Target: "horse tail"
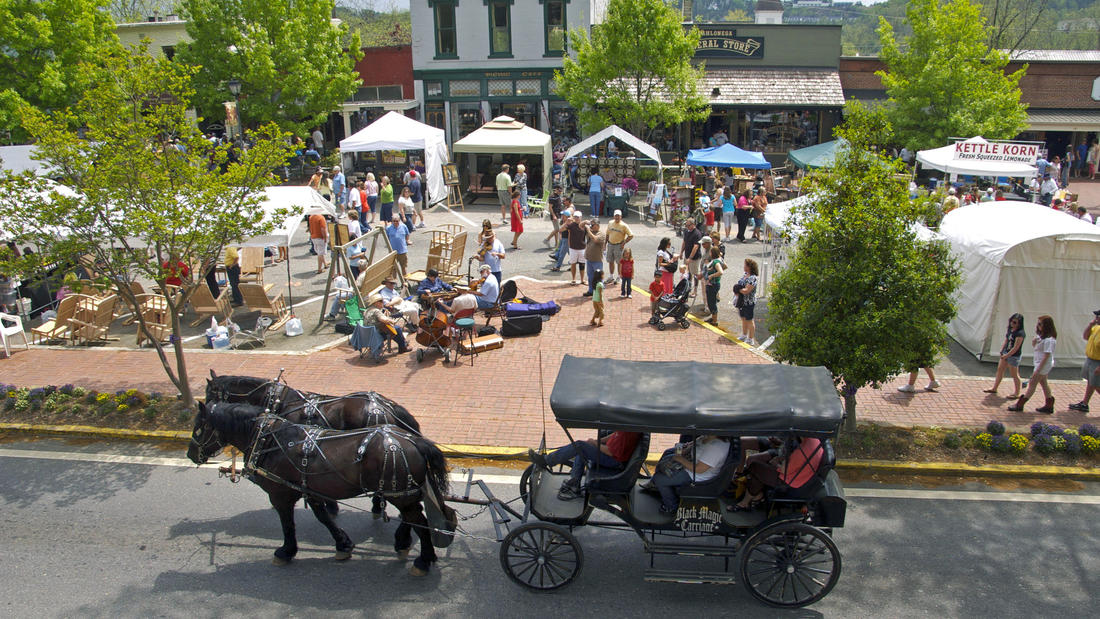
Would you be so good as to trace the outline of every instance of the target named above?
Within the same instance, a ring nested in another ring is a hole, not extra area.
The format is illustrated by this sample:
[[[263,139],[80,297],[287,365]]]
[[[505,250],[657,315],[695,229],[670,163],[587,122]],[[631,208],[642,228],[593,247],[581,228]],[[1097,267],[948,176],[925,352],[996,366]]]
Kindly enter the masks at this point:
[[[426,477],[441,499],[449,494],[449,488],[448,467],[443,453],[433,441],[420,436],[409,437],[423,459],[426,467]]]
[[[398,425],[418,435],[421,435],[419,423],[406,408],[396,403],[391,401],[391,411]]]

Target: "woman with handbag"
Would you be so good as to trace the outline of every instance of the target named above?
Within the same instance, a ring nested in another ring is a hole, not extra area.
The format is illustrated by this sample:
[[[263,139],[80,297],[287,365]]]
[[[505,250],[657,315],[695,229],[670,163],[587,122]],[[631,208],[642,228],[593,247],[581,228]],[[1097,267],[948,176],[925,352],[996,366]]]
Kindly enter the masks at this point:
[[[733,289],[737,295],[735,306],[739,308],[739,314],[742,320],[742,334],[737,338],[751,346],[756,346],[754,316],[756,287],[758,279],[758,266],[754,259],[748,258],[744,260],[744,275]],[[741,304],[737,305],[738,300]]]
[[[671,239],[668,237],[663,237],[660,242],[657,250],[656,263],[657,268],[663,271],[661,282],[664,287],[665,294],[672,294],[674,289],[673,274],[678,270],[678,256],[672,253],[671,248]]]

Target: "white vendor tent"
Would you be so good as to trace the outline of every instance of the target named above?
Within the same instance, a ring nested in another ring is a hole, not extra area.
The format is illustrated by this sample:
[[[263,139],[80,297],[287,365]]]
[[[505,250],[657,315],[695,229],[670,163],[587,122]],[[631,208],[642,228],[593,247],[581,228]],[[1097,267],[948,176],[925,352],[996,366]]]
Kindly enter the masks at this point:
[[[969,160],[956,158],[957,147],[954,143],[934,149],[919,151],[916,156],[917,162],[926,168],[932,168],[950,174],[960,174],[980,176],[1002,176],[1030,178],[1036,174],[1036,166],[1025,163],[1010,161],[992,161],[979,159]],[[986,145],[991,143],[979,136],[966,139],[962,144]]]
[[[423,150],[425,154],[426,183],[429,199],[425,203],[432,204],[446,200],[447,192],[443,178],[442,166],[449,161],[444,131],[419,122],[394,111],[390,111],[352,136],[340,141],[340,153],[366,152],[384,150]]]
[[[625,130],[616,125],[611,125],[588,137],[568,149],[562,161],[576,157],[593,146],[610,138],[615,138],[634,149],[644,156],[656,162],[658,170],[657,179],[662,178],[663,167],[658,150]]]
[[[813,203],[814,197],[811,193],[786,201],[769,204],[765,213],[765,223],[768,228],[780,233],[787,233],[793,240],[802,232],[801,227],[797,225],[791,220],[795,207]],[[919,223],[913,223],[911,228],[919,241],[944,240],[944,236]]]
[[[35,157],[35,145],[13,145],[11,146],[0,146],[0,160],[2,160],[2,169],[18,174],[30,171],[40,176],[47,175],[44,168],[45,163]]]
[[[519,122],[508,116],[499,116],[455,143],[452,150],[456,153],[497,154],[534,154],[542,156],[543,190],[550,187],[553,163],[551,144],[551,136]]]
[[[1051,315],[1060,333],[1055,359],[1056,364],[1075,365],[1083,361],[1085,342],[1079,334],[1093,318],[1092,312],[1100,306],[1096,296],[1100,286],[1100,228],[1053,209],[1029,203],[1004,201],[977,204],[955,209],[944,217],[940,229],[961,261],[963,281],[958,294],[958,314],[949,326],[949,333],[969,351],[982,360],[997,360],[1008,320],[1012,313],[1023,313],[1028,338],[1023,347],[1023,357],[1032,357],[1030,339],[1038,315]]]
[[[240,246],[249,247],[289,246],[291,238],[299,228],[304,217],[314,214],[328,215],[335,219],[337,215],[334,205],[323,197],[315,190],[307,186],[278,186],[265,188],[265,198],[261,205],[264,212],[264,221],[273,221],[274,227],[269,233],[247,239]],[[277,218],[277,211],[284,208],[288,210],[286,216]]]

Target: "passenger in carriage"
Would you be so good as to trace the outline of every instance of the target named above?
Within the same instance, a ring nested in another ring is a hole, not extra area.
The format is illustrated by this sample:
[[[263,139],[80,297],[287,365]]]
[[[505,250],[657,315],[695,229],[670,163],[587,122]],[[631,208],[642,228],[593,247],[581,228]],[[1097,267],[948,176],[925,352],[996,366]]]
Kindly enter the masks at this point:
[[[666,452],[659,463],[652,480],[661,496],[660,513],[671,514],[676,512],[679,503],[678,488],[691,483],[702,483],[715,478],[720,472],[729,452],[734,451],[732,457],[740,458],[740,439],[731,450],[727,438],[714,435],[704,435],[691,442],[678,444],[674,449]]]
[[[802,487],[817,475],[825,451],[821,440],[816,438],[801,438],[792,443],[784,462],[783,454],[749,462],[746,469],[748,480],[746,493],[738,503],[729,507],[729,511],[747,511],[753,509],[762,498],[765,489],[782,487],[797,489]]]
[[[621,471],[630,459],[641,437],[641,432],[613,432],[602,438],[577,441],[555,450],[544,456],[533,450],[528,451],[529,459],[537,466],[547,469],[573,461],[570,476],[562,485],[558,494],[560,500],[573,500],[583,496],[580,485],[587,465],[594,462],[599,469],[614,473]]]

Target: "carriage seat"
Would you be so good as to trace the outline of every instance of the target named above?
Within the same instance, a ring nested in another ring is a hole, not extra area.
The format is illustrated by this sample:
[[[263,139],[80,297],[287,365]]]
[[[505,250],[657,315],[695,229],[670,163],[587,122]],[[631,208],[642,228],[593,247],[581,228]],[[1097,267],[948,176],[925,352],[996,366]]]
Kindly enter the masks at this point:
[[[798,488],[791,488],[787,486],[776,487],[770,490],[770,500],[781,502],[800,502],[812,497],[822,488],[829,473],[834,468],[836,459],[835,450],[830,440],[824,439],[821,443],[823,452],[815,475],[802,486]]]
[[[593,465],[588,467],[588,480],[586,486],[589,492],[626,494],[630,492],[638,478],[643,463],[648,454],[650,439],[650,433],[642,433],[634,450],[620,472],[609,474],[604,474]],[[601,432],[599,437],[603,438],[605,433]]]
[[[733,442],[729,444],[726,458],[717,476],[707,481],[699,483],[692,482],[681,487],[679,493],[681,498],[712,499],[719,497],[729,486],[735,471],[740,462],[740,450],[733,447]]]

